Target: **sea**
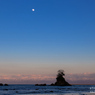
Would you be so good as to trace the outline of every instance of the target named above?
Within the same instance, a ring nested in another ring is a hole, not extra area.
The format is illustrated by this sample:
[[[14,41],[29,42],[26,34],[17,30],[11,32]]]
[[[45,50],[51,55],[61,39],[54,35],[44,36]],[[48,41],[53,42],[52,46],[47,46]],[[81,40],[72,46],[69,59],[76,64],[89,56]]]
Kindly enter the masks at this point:
[[[95,95],[95,85],[79,85],[65,86],[52,86],[46,85],[48,86],[42,86],[28,85],[23,85],[25,84],[21,85],[14,85],[12,84],[8,86],[0,86],[0,95]]]

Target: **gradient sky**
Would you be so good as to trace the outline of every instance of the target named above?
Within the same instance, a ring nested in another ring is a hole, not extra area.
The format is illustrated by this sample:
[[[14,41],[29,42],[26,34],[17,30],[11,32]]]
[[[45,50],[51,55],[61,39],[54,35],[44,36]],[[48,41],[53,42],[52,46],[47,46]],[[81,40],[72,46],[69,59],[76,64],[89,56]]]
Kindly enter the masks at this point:
[[[57,72],[59,69],[63,69],[65,71],[67,80],[70,82],[74,83],[74,81],[80,83],[89,83],[95,83],[95,49],[95,0],[0,0],[0,82],[15,83],[34,83],[34,81],[39,83],[41,82],[45,82],[50,83],[55,79]],[[32,9],[36,9],[33,13]],[[80,80],[76,77],[79,76]]]

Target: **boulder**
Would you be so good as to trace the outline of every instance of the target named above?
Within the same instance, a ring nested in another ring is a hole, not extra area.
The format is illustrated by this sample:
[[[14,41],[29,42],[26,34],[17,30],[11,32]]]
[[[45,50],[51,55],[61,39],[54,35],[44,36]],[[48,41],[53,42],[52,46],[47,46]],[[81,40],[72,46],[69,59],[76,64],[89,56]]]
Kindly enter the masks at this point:
[[[0,82],[0,86],[3,86],[2,82],[1,84]]]

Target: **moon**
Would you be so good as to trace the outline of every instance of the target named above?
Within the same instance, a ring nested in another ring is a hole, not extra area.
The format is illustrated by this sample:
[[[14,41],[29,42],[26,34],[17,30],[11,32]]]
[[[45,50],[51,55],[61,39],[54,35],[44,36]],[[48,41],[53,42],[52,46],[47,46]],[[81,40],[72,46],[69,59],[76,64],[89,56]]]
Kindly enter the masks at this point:
[[[32,11],[35,11],[35,9],[32,9]]]

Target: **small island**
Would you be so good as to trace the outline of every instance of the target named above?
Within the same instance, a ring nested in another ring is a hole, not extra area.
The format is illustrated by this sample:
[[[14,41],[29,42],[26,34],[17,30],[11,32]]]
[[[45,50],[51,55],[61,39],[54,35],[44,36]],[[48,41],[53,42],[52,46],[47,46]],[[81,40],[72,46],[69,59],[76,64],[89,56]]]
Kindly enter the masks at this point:
[[[70,86],[72,85],[68,83],[63,76],[65,76],[64,71],[65,70],[58,70],[57,79],[56,77],[56,82],[51,84],[50,86]],[[35,86],[46,86],[46,84],[35,84]]]
[[[58,70],[57,79],[56,77],[56,82],[51,84],[51,86],[70,86],[72,85],[68,83],[63,76],[65,76],[64,71],[65,70]]]

